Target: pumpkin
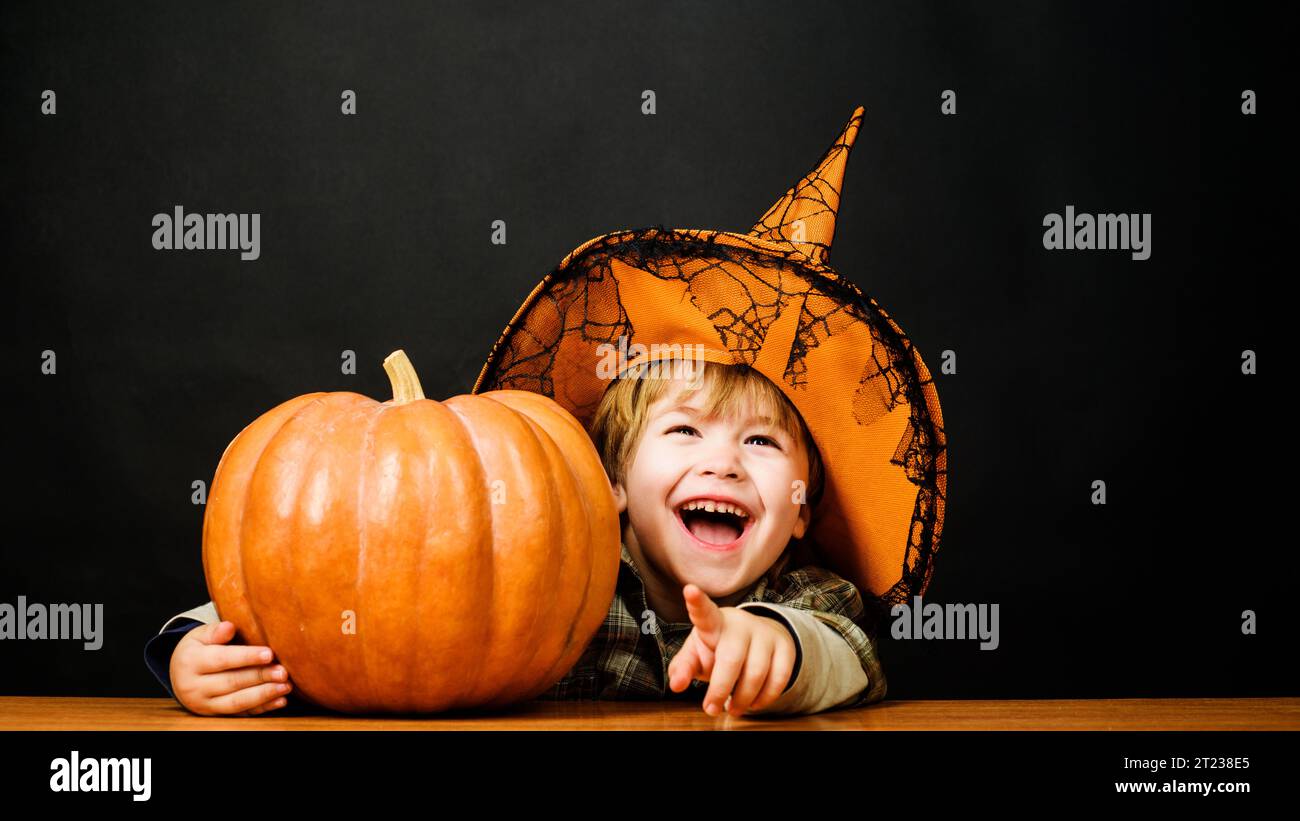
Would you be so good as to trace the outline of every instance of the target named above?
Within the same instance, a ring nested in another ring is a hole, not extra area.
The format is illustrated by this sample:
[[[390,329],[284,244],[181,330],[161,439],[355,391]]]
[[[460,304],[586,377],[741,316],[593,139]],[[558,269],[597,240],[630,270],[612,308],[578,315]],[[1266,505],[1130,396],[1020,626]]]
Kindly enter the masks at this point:
[[[574,417],[542,393],[504,389],[436,401],[425,398],[412,365],[400,349],[384,360],[394,397],[383,403],[353,392],[316,392],[285,401],[248,425],[225,449],[216,471],[203,524],[203,562],[209,593],[221,617],[235,623],[240,641],[271,647],[291,677],[298,697],[340,712],[428,712],[504,705],[538,696],[570,670],[603,620],[614,592],[620,555],[620,527],[612,488],[591,440]]]

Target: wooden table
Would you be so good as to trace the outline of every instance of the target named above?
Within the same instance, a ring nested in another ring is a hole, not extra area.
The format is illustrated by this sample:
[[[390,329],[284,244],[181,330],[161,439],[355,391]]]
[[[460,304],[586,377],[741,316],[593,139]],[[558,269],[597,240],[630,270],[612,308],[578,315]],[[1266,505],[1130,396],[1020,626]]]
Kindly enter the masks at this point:
[[[344,716],[325,713],[293,715],[272,714],[248,718],[195,717],[170,698],[0,697],[0,731],[29,730],[576,730],[708,730],[713,729],[892,730],[1300,730],[1300,698],[1052,700],[973,700],[885,701],[865,707],[797,717],[708,717],[697,705],[667,702],[602,701],[588,702],[531,701],[509,711],[480,715],[413,716],[385,718]]]

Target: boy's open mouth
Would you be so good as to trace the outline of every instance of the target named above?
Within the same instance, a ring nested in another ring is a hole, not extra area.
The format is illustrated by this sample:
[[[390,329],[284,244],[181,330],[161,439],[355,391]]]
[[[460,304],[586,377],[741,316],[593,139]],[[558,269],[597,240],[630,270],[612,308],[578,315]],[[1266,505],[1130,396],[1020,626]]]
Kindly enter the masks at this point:
[[[703,547],[716,550],[727,550],[736,548],[752,526],[755,517],[746,513],[727,509],[729,505],[710,505],[716,509],[709,511],[697,501],[688,501],[675,509],[675,514],[684,531]]]

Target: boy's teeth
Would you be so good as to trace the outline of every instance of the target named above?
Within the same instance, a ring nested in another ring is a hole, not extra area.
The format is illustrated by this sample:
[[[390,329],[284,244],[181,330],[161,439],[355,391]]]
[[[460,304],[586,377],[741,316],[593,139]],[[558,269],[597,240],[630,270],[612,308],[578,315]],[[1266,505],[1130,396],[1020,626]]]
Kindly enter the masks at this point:
[[[717,502],[710,500],[705,500],[701,501],[694,501],[688,502],[681,506],[681,510],[686,511],[702,509],[708,512],[726,512],[743,518],[747,518],[747,514],[737,506],[722,502]]]

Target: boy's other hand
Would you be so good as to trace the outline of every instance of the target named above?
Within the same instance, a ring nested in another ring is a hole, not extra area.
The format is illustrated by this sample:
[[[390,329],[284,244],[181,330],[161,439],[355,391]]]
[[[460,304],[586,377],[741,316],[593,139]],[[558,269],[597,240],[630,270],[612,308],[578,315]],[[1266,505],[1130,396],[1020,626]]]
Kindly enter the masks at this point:
[[[779,623],[772,619],[747,613],[744,609],[732,607],[719,608],[697,585],[689,584],[682,588],[689,616],[694,626],[680,650],[669,665],[669,687],[675,692],[681,692],[695,679],[711,682],[702,704],[707,714],[716,715],[726,709],[735,716],[764,707],[783,693],[793,670],[797,652],[792,635]]]
[[[252,716],[282,707],[286,704],[285,696],[292,687],[285,667],[272,663],[274,653],[266,646],[228,645],[235,634],[234,623],[227,621],[199,625],[185,634],[177,645],[170,662],[170,675],[174,693],[183,706],[199,715]]]

